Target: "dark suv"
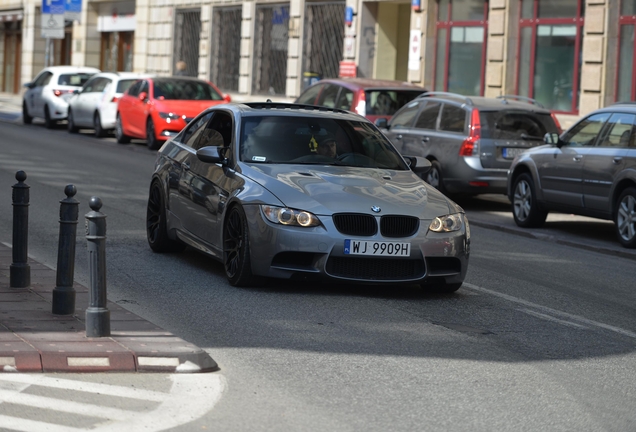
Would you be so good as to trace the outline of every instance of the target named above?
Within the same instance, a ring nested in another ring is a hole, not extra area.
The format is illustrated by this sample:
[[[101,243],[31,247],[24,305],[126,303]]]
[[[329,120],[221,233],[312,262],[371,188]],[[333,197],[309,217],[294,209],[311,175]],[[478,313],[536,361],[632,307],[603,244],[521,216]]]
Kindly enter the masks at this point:
[[[513,161],[508,178],[508,195],[513,205],[513,214],[516,224],[522,227],[538,227],[543,224],[549,211],[559,211],[614,221],[619,242],[627,248],[636,248],[636,103],[620,103],[593,112],[579,121],[561,136],[550,134],[545,136],[546,145],[529,150]]]
[[[389,122],[379,119],[376,123],[402,154],[421,156],[431,160],[432,168],[423,179],[444,193],[473,195],[489,193],[505,194],[508,169],[515,156],[532,147],[542,145],[544,134],[561,132],[559,124],[550,111],[532,99],[516,96],[502,96],[498,98],[470,97],[444,92],[429,92],[418,97],[398,111]]]

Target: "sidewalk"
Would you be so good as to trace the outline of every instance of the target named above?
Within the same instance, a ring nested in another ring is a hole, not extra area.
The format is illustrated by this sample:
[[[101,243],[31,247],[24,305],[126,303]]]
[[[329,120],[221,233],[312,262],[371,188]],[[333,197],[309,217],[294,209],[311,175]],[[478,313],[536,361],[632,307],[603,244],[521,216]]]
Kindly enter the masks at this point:
[[[22,115],[22,96],[9,93],[0,93],[0,121],[17,122],[21,121]]]
[[[89,299],[88,288],[75,283],[76,295],[76,307],[74,316],[52,315],[52,291],[56,284],[56,271],[29,258],[31,286],[27,288],[10,288],[10,266],[12,262],[12,249],[0,243],[0,370],[8,372],[183,372],[188,373],[213,371],[218,369],[216,362],[202,349],[177,337],[171,333],[109,301],[106,306],[110,312],[111,337],[86,338],[85,313]]]

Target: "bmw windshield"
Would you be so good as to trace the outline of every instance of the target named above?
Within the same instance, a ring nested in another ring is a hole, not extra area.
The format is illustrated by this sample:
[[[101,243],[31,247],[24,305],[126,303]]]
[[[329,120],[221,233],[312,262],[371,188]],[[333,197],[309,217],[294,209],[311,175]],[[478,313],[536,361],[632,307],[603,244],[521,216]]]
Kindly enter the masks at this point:
[[[274,163],[357,166],[362,167],[401,170],[410,170],[402,158],[389,141],[370,124],[362,121],[339,120],[326,118],[277,116],[244,117],[241,133],[240,149],[241,161],[252,163]]]

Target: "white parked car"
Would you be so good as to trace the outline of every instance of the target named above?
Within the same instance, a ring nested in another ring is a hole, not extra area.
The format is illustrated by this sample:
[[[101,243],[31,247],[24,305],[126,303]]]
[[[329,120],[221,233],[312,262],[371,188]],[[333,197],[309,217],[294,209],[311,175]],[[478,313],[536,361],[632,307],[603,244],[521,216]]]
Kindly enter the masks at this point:
[[[91,77],[81,89],[77,90],[69,101],[68,124],[68,131],[73,134],[82,128],[89,128],[94,129],[96,137],[104,137],[110,130],[115,129],[118,100],[131,85],[138,80],[150,75],[125,72],[102,72]]]
[[[75,90],[80,88],[94,75],[100,72],[99,69],[88,67],[60,66],[54,66],[43,69],[32,82],[24,84],[27,89],[23,97],[23,122],[29,125],[34,118],[44,118],[46,128],[53,128],[58,121],[67,119],[68,101]]]

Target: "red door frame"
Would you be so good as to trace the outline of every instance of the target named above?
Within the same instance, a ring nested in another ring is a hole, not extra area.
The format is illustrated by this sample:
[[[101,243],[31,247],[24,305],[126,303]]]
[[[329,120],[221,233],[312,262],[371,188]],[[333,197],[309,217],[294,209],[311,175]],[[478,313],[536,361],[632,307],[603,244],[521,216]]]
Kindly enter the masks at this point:
[[[580,66],[579,65],[581,54],[581,47],[583,35],[584,18],[581,14],[582,4],[583,0],[578,0],[577,9],[577,16],[569,18],[537,18],[538,12],[539,0],[521,0],[521,2],[526,1],[533,1],[533,18],[522,19],[521,14],[522,8],[520,4],[518,21],[519,25],[519,31],[517,41],[517,71],[515,79],[515,93],[519,95],[519,77],[521,54],[521,30],[528,27],[532,28],[531,43],[530,68],[530,76],[528,92],[529,97],[534,98],[534,83],[537,31],[538,25],[544,25],[573,24],[577,27],[575,39],[574,67],[572,85],[572,107],[571,111],[563,111],[551,110],[555,113],[572,114],[578,114]]]
[[[448,91],[448,80],[450,49],[450,37],[452,27],[478,27],[483,26],[484,35],[483,37],[480,76],[480,95],[483,95],[485,90],[485,72],[487,45],[488,9],[488,0],[484,1],[484,20],[460,21],[452,21],[452,0],[450,0],[448,5],[447,20],[443,21],[436,20],[436,41],[438,37],[440,29],[446,29],[446,38],[444,64],[443,91]],[[432,88],[434,89],[437,80],[436,67],[435,70]],[[436,3],[436,16],[439,20],[439,0]],[[437,63],[437,53],[438,45],[436,42],[434,56]]]

